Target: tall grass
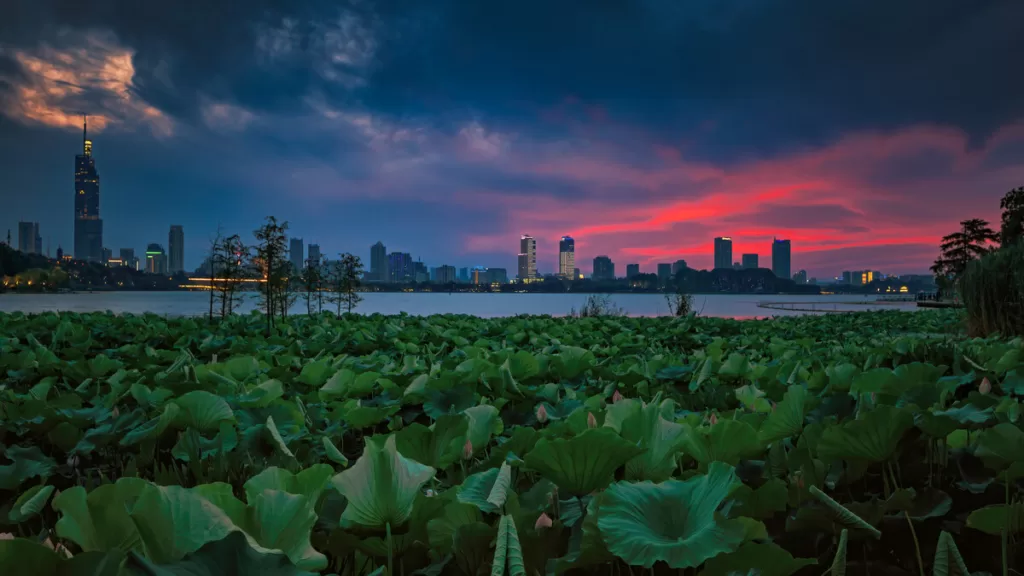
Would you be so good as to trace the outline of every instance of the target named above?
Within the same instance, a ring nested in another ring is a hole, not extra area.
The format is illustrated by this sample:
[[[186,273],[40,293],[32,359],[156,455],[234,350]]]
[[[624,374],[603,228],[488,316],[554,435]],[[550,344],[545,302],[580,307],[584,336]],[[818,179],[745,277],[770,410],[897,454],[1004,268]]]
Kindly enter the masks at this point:
[[[998,332],[1007,336],[1024,335],[1024,243],[1019,242],[1013,245],[1004,247],[969,264],[960,281],[959,287],[966,310],[968,331],[973,336],[983,336]]]

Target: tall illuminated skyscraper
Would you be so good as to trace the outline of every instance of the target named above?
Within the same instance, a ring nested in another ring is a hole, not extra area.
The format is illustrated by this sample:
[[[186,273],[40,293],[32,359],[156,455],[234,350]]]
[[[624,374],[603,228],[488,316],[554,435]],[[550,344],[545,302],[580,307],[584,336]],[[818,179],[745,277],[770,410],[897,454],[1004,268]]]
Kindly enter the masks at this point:
[[[184,242],[183,227],[180,225],[172,225],[170,228],[168,243],[168,272],[173,274],[185,271],[184,260]]]
[[[728,269],[732,268],[732,241],[730,237],[716,237],[714,240],[714,269]]]
[[[537,277],[536,256],[536,240],[531,236],[525,234],[521,236],[520,251],[518,255],[518,278],[521,280],[533,279]]]
[[[74,259],[100,263],[102,259],[103,241],[103,224],[100,218],[99,203],[100,199],[99,186],[99,178],[92,155],[92,143],[87,136],[87,124],[83,123],[83,154],[76,155],[75,170],[75,210],[74,233]]]
[[[568,236],[564,236],[560,239],[559,246],[559,275],[563,278],[573,278],[575,270],[574,238]]]

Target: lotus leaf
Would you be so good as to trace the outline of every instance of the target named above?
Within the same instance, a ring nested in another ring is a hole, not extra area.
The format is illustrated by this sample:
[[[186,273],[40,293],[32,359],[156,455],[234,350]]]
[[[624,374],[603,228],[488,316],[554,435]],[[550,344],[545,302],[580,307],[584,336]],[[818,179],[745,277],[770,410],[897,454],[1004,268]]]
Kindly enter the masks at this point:
[[[752,571],[763,576],[790,576],[805,566],[818,564],[815,559],[795,558],[787,551],[773,543],[761,543],[747,542],[736,551],[716,556],[708,560],[700,574],[704,576],[727,576],[738,573],[744,574]]]
[[[882,462],[888,459],[895,451],[903,434],[913,426],[913,416],[904,409],[882,405],[868,412],[856,420],[846,422],[838,426],[826,427],[817,445],[817,456],[824,461],[847,459],[855,459],[873,462]]]
[[[611,482],[613,473],[632,458],[643,452],[643,449],[624,439],[609,428],[603,427],[588,430],[575,438],[549,440],[543,437],[525,457],[526,466],[537,471],[555,483],[564,493],[578,496],[587,494],[605,487]]]

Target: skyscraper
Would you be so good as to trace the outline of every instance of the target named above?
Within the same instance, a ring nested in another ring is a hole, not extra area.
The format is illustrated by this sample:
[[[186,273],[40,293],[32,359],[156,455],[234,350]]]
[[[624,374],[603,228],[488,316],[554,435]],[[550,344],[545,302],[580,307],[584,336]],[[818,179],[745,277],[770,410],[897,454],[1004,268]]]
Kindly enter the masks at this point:
[[[573,278],[575,267],[574,240],[571,236],[564,236],[560,239],[559,246],[559,276],[566,278]]]
[[[518,255],[518,273],[517,275],[520,280],[533,279],[537,277],[536,256],[536,240],[531,236],[525,234],[521,236],[520,251]]]
[[[742,269],[757,269],[759,266],[759,258],[758,254],[743,254],[741,257]]]
[[[373,280],[379,282],[390,282],[390,274],[388,268],[389,261],[385,245],[380,240],[371,247],[371,260],[370,275]]]
[[[639,275],[640,271],[639,270],[639,264],[626,264],[626,275],[627,279],[629,279]]]
[[[390,273],[390,282],[399,283],[412,282],[415,278],[414,263],[409,253],[393,252],[388,255],[388,269]]]
[[[120,254],[120,259],[123,265],[131,268],[137,270],[139,269],[137,260],[135,256],[133,248],[122,248],[119,250]]]
[[[669,282],[672,277],[671,270],[671,264],[667,263],[659,263],[657,266],[657,275],[660,283],[663,285]]]
[[[777,278],[787,279],[791,279],[791,245],[790,240],[774,239],[772,246],[772,268],[773,272]]]
[[[593,269],[592,278],[595,280],[614,280],[615,278],[614,264],[608,256],[601,255],[594,258],[593,263]]]
[[[487,270],[489,282],[493,284],[495,283],[500,284],[508,284],[508,279],[507,270],[504,268],[488,268]]]
[[[168,243],[169,254],[168,255],[168,271],[172,274],[184,272],[185,268],[184,263],[184,242],[183,227],[180,225],[172,225],[170,228]]]
[[[470,269],[467,267],[463,267],[458,269],[458,282],[468,283],[470,279]]]
[[[440,284],[450,284],[456,282],[456,270],[454,266],[448,265],[441,265],[437,270],[436,282]]]
[[[163,274],[167,273],[167,257],[162,246],[156,243],[152,243],[147,246],[146,253],[146,272],[156,274]]]
[[[727,269],[732,267],[732,241],[730,237],[716,237],[714,240],[714,269]]]
[[[100,263],[102,259],[103,237],[103,227],[99,207],[100,199],[99,178],[92,155],[92,143],[87,137],[87,125],[83,123],[83,154],[76,155],[75,172],[75,210],[74,233],[74,259]]]
[[[314,244],[310,243],[308,247],[307,261],[314,263],[314,265],[318,265],[321,257],[320,248],[319,244]]]
[[[289,257],[293,271],[301,271],[304,267],[304,242],[302,238],[291,238],[290,242]]]
[[[37,245],[41,243],[41,238],[39,234],[39,224],[36,222],[19,222],[18,227],[18,250],[27,254],[37,253]]]

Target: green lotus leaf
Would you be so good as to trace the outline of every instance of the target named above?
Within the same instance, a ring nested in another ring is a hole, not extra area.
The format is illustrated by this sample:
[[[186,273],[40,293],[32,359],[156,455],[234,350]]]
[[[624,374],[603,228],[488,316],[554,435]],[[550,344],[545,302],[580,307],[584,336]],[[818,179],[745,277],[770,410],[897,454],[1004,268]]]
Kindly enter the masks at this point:
[[[507,463],[503,463],[500,468],[495,468],[469,476],[458,488],[458,502],[473,505],[484,512],[493,513],[497,512],[504,503],[496,504],[491,501],[491,495],[505,493],[508,489],[510,474],[505,472],[505,478],[501,478],[503,471],[510,470]]]
[[[596,359],[593,353],[583,348],[571,346],[560,346],[558,349],[558,354],[550,357],[549,369],[558,377],[564,380],[573,380],[595,365]]]
[[[913,418],[909,412],[904,409],[882,405],[854,420],[838,425],[827,427],[821,435],[817,445],[817,454],[820,459],[827,462],[842,459],[853,459],[874,462],[882,462],[888,459],[895,451],[903,434],[913,426]]]
[[[294,453],[288,448],[287,444],[282,436],[275,423],[272,416],[268,416],[265,425],[265,429],[269,437],[269,440],[272,446],[283,455],[290,458],[295,458]]]
[[[148,484],[143,488],[130,512],[131,519],[137,528],[147,558],[158,564],[175,562],[198,550],[207,543],[223,539],[231,532],[239,529],[225,511],[196,492],[177,486],[159,486]]]
[[[63,491],[52,499],[51,507],[61,515],[55,526],[57,535],[74,542],[86,552],[116,550],[125,552],[142,547],[140,535],[128,511],[133,506],[148,483],[138,478],[120,478],[116,483],[99,486],[87,494],[84,488],[76,486]]]
[[[174,403],[166,404],[160,415],[136,427],[125,435],[120,441],[120,446],[131,446],[139,443],[143,441],[157,438],[172,424],[177,420],[181,411],[180,407]]]
[[[992,505],[971,512],[967,519],[966,525],[990,535],[1000,536],[1005,528],[1012,534],[1024,532],[1024,502],[1015,502],[1009,505]]]
[[[503,423],[500,417],[498,409],[490,405],[479,405],[468,408],[463,412],[468,418],[467,436],[472,445],[474,453],[484,450],[490,442],[492,435],[500,435],[503,430]]]
[[[427,526],[428,540],[432,549],[444,554],[450,554],[453,550],[455,531],[462,526],[481,522],[481,514],[477,506],[458,502],[446,504],[442,516],[428,521]]]
[[[626,440],[609,428],[603,427],[589,430],[571,439],[540,439],[534,447],[525,457],[526,466],[537,471],[557,485],[563,494],[581,496],[603,488],[611,482],[614,472],[632,458],[642,453],[643,449]]]
[[[1012,424],[1004,422],[983,431],[978,439],[975,455],[983,461],[987,467],[996,470],[1002,470],[1015,463],[1024,463],[1024,431]]]
[[[841,533],[835,556],[830,568],[830,574],[833,576],[846,576],[846,563],[848,543],[848,538],[849,534],[847,529],[843,529]]]
[[[936,416],[948,418],[954,420],[962,425],[979,426],[992,421],[995,417],[994,407],[990,406],[985,408],[972,404],[964,404],[964,405],[932,413]]]
[[[729,576],[733,574],[744,574],[754,571],[761,576],[789,576],[806,566],[817,564],[817,560],[806,558],[795,558],[788,552],[774,543],[764,543],[746,542],[736,551],[716,556],[708,560],[700,574],[702,576]]]
[[[507,500],[509,495],[511,482],[511,468],[506,461],[500,467],[499,472],[491,489],[486,499],[486,501],[497,509],[501,508]]]
[[[258,361],[253,356],[233,356],[224,363],[224,370],[228,376],[238,382],[243,382],[258,375],[260,371],[260,367]]]
[[[356,401],[352,401],[354,404],[348,407],[344,412],[342,418],[349,429],[356,430],[361,430],[382,423],[399,411],[401,407],[399,405],[381,406],[363,406]]]
[[[609,551],[629,564],[650,567],[661,560],[672,568],[679,569],[698,566],[714,556],[735,550],[743,541],[745,529],[739,521],[722,519],[716,512],[738,481],[732,466],[719,462],[711,462],[707,474],[684,481],[670,480],[660,484],[645,482],[635,484],[620,482],[611,485],[603,494],[598,526]]]
[[[41,451],[37,445],[26,448],[15,445],[6,449],[4,454],[13,464],[0,466],[0,490],[15,490],[26,480],[36,477],[45,479],[51,475],[56,467],[56,462]]]
[[[303,570],[320,571],[328,567],[327,557],[313,549],[310,541],[310,535],[317,518],[313,509],[315,501],[301,494],[291,494],[284,491],[267,489],[254,497],[250,495],[248,505],[247,528],[252,537],[264,548],[283,551],[295,566]],[[317,473],[308,475],[303,479],[315,484]],[[313,490],[313,486],[304,486],[305,489]],[[251,488],[247,484],[247,494]]]
[[[605,493],[600,493],[590,499],[580,528],[578,537],[570,539],[570,549],[567,555],[562,557],[553,559],[548,562],[548,573],[560,574],[569,570],[580,569],[596,565],[615,561],[615,556],[609,552],[602,538],[598,524],[601,504]]]
[[[634,401],[622,401],[609,407],[610,425],[607,419],[605,425],[619,432],[623,438],[641,447],[645,451],[629,460],[625,467],[626,479],[660,481],[668,479],[676,468],[677,458],[685,442],[685,426],[670,421],[663,417],[664,413],[672,414],[674,410],[672,401],[659,402],[660,398],[656,397],[649,403],[645,404]]]
[[[802,386],[791,386],[784,395],[782,400],[768,416],[762,424],[759,433],[760,443],[767,444],[796,435],[803,429],[805,416],[807,409],[807,390]]]
[[[381,375],[377,372],[365,372],[358,375],[350,369],[343,369],[338,371],[327,380],[320,389],[318,393],[320,400],[327,401],[340,398],[356,398],[368,396],[372,393],[377,381]]]
[[[322,444],[324,448],[326,457],[332,461],[343,466],[348,466],[349,462],[348,458],[338,449],[328,437],[324,436],[322,439]]]
[[[54,490],[53,486],[42,484],[29,489],[20,495],[13,504],[8,515],[9,520],[15,523],[19,523],[35,516],[42,511]]]
[[[319,387],[325,385],[332,370],[329,362],[321,360],[306,363],[302,368],[298,377],[294,381],[313,387]]]
[[[705,467],[713,461],[720,461],[735,466],[740,460],[754,457],[764,452],[764,445],[759,439],[757,431],[744,421],[724,419],[709,427],[702,427],[687,426],[684,432],[683,451]]]
[[[363,453],[353,466],[332,478],[333,485],[349,502],[341,517],[341,527],[353,525],[381,529],[390,524],[393,528],[401,525],[410,517],[416,496],[423,485],[433,477],[435,469],[404,457],[398,452],[394,435],[390,435],[383,443],[372,439],[366,443]]]
[[[490,455],[481,461],[476,469],[479,470],[497,467],[512,456],[521,460],[536,444],[539,434],[536,429],[524,426],[517,426],[512,429],[512,435],[507,439],[499,439],[499,444],[490,447]]]
[[[190,461],[193,455],[197,455],[200,460],[208,458],[232,451],[238,444],[238,436],[234,424],[225,421],[220,423],[220,430],[214,438],[209,439],[201,435],[196,431],[190,428],[180,435],[179,439],[171,451],[172,455],[179,460],[186,462]]]
[[[515,523],[511,515],[505,515],[500,518],[495,552],[492,564],[491,576],[525,576],[526,572],[523,557],[523,553]]]
[[[188,393],[176,399],[175,402],[181,410],[178,416],[178,423],[182,428],[191,427],[203,433],[219,431],[220,422],[234,422],[234,414],[227,402],[221,397],[203,390],[198,390]]]
[[[939,536],[933,563],[933,576],[969,576],[970,574],[952,536],[947,531],[942,531]]]
[[[156,565],[137,553],[131,554],[125,566],[125,576],[223,576],[229,574],[252,576],[314,576],[314,572],[299,570],[285,555],[278,553],[263,553],[250,546],[244,534],[240,532],[233,532],[223,539],[205,544],[197,551],[188,555],[181,561],[169,564]]]
[[[468,417],[461,415],[446,415],[440,417],[430,428],[415,422],[396,433],[396,447],[402,455],[437,469],[444,469],[455,462],[461,457],[469,423]]]
[[[239,405],[246,408],[262,408],[268,406],[275,400],[284,396],[284,387],[280,380],[272,379],[268,379],[249,389],[242,395],[238,399]]]
[[[499,372],[502,384],[501,395],[503,396],[511,394],[522,395],[518,384],[512,373],[510,359],[506,359],[504,363],[499,368]]]
[[[777,478],[771,478],[763,485],[756,489],[752,489],[748,486],[742,485],[735,490],[731,496],[737,503],[730,513],[731,517],[747,516],[752,518],[763,519],[771,518],[775,514],[786,510],[788,491],[785,482]]]
[[[311,502],[315,504],[324,490],[328,485],[334,473],[333,468],[326,464],[316,464],[297,473],[276,467],[269,467],[246,481],[243,487],[247,499],[251,504],[253,499],[267,490],[275,490],[297,495],[303,495]]]
[[[771,404],[765,397],[765,392],[759,389],[753,384],[749,384],[740,387],[735,390],[734,394],[736,398],[744,408],[746,410],[756,413],[767,413],[771,411]]]
[[[877,539],[881,539],[881,532],[862,518],[830,497],[815,486],[811,486],[809,493],[825,506],[827,516],[831,519],[834,524],[847,528],[865,531]]]
[[[124,554],[118,551],[106,552],[86,552],[69,558],[47,546],[27,539],[16,538],[9,540],[0,540],[0,574],[12,575],[30,574],[34,576],[119,576],[124,558]]]
[[[492,558],[490,549],[496,538],[496,529],[482,522],[475,522],[459,526],[455,530],[453,536],[453,548],[455,564],[462,573],[475,575],[481,573]]]

